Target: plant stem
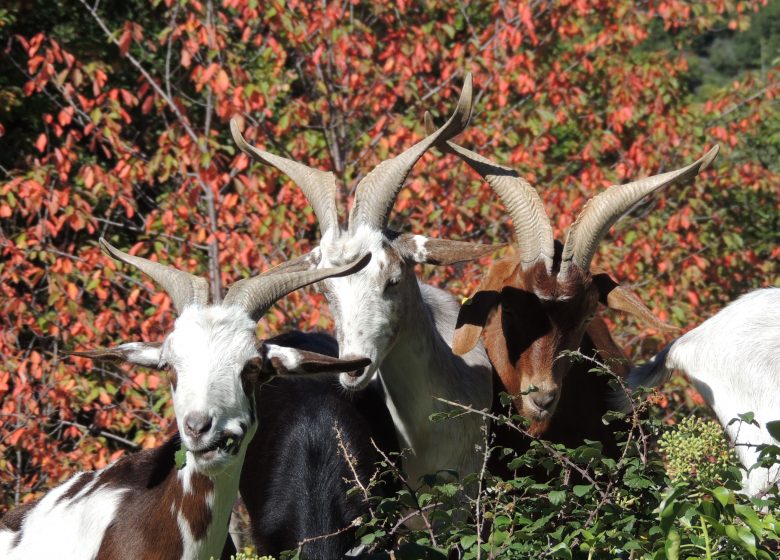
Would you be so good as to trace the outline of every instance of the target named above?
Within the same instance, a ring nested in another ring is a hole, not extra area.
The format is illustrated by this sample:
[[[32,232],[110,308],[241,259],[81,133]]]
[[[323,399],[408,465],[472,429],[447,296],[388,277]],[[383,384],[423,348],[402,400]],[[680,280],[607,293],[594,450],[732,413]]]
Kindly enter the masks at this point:
[[[703,532],[705,543],[705,551],[707,560],[711,560],[712,558],[709,535],[708,532],[707,525],[703,517],[700,516],[700,521]]]

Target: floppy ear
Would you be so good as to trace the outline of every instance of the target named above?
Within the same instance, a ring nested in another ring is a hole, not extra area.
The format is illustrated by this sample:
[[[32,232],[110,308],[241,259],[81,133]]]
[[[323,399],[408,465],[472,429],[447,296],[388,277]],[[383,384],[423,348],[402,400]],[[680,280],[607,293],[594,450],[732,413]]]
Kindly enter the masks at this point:
[[[621,377],[626,378],[630,368],[628,358],[617,344],[612,337],[606,324],[602,317],[596,315],[589,323],[586,328],[586,332],[600,356],[602,361],[610,367],[615,373]]]
[[[334,357],[290,347],[273,344],[264,344],[263,354],[264,358],[264,370],[269,373],[277,375],[306,374],[337,373],[358,370],[371,364],[371,359],[364,358],[341,359]]]
[[[161,343],[132,342],[123,344],[113,348],[109,348],[79,351],[73,351],[69,354],[76,356],[99,360],[108,360],[126,362],[150,368],[160,369],[163,365],[161,362]]]
[[[449,265],[473,260],[502,248],[505,244],[492,245],[431,238],[422,235],[406,234],[400,234],[392,243],[404,258],[418,263],[438,265]]]
[[[463,304],[457,318],[456,327],[452,343],[452,350],[457,355],[462,355],[473,349],[479,340],[483,329],[489,318],[500,302],[500,294],[507,281],[517,270],[519,263],[514,255],[500,260],[492,265],[478,287],[474,295]]]
[[[679,332],[679,328],[664,322],[654,316],[635,293],[620,285],[604,272],[598,272],[594,270],[592,274],[593,282],[598,290],[600,302],[611,309],[627,313],[635,318],[644,326],[667,332]]]

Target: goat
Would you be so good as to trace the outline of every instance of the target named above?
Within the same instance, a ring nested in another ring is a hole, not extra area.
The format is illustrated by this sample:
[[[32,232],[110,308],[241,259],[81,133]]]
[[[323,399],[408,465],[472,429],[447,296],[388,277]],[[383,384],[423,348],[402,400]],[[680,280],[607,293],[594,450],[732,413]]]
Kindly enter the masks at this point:
[[[116,259],[139,269],[157,281],[170,296],[180,317],[163,343],[130,342],[111,348],[73,353],[95,359],[115,359],[147,367],[168,369],[179,433],[160,447],[126,456],[102,470],[77,474],[36,502],[9,512],[0,523],[0,558],[22,559],[54,556],[72,559],[160,558],[210,558],[221,554],[226,541],[228,521],[238,491],[239,475],[248,444],[257,429],[254,389],[277,374],[341,371],[367,366],[367,359],[342,360],[296,349],[257,341],[256,322],[274,302],[291,291],[333,275],[352,273],[368,264],[368,255],[343,267],[298,273],[264,274],[234,283],[221,305],[208,305],[207,280],[118,250],[101,238],[102,249]],[[184,467],[177,469],[175,457],[180,446],[187,451]]]
[[[530,421],[529,433],[570,445],[579,445],[584,438],[604,441],[607,453],[614,454],[618,451],[612,432],[600,419],[608,409],[611,392],[607,378],[587,374],[590,368],[586,362],[575,363],[565,352],[581,348],[587,356],[598,350],[602,357],[625,358],[597,312],[599,302],[634,315],[661,328],[665,328],[636,297],[603,273],[591,274],[590,266],[599,242],[614,223],[644,197],[668,185],[690,180],[711,162],[719,148],[714,148],[698,161],[682,169],[610,188],[590,200],[571,227],[564,245],[554,242],[552,227],[537,192],[514,171],[453,143],[439,141],[436,146],[459,157],[483,177],[504,203],[513,222],[517,252],[494,263],[480,283],[475,294],[461,310],[452,348],[458,354],[470,351],[482,336],[488,354],[504,389],[512,396],[515,409]],[[559,402],[566,406],[563,414],[554,415]],[[434,127],[427,113],[425,118],[428,131]],[[563,385],[563,379],[568,373],[570,381]]]
[[[492,393],[490,364],[480,343],[462,356],[455,356],[451,347],[459,305],[453,295],[418,281],[414,271],[414,263],[449,264],[470,260],[493,251],[498,247],[430,238],[420,235],[400,234],[387,228],[389,212],[413,165],[439,138],[449,139],[465,128],[472,110],[472,76],[467,75],[456,109],[445,125],[398,156],[379,164],[359,182],[346,229],[339,227],[336,200],[337,187],[333,175],[269,153],[248,144],[241,134],[236,119],[230,122],[235,142],[244,153],[287,174],[304,191],[318,219],[322,235],[319,245],[309,253],[281,265],[280,270],[297,270],[327,266],[350,260],[354,254],[369,252],[374,256],[370,265],[346,281],[325,281],[321,285],[333,315],[341,357],[364,355],[372,360],[372,365],[340,376],[341,385],[352,392],[364,389],[377,374],[386,393],[386,404],[392,416],[400,446],[412,450],[402,459],[402,467],[413,485],[424,475],[445,470],[457,471],[462,476],[479,469],[482,420],[473,414],[440,422],[430,422],[429,415],[451,409],[435,396],[483,410],[489,407]]]
[[[384,395],[376,382],[360,393],[346,393],[334,377],[322,378],[276,377],[255,391],[260,429],[249,445],[239,487],[241,495],[250,514],[252,537],[259,555],[279,556],[282,551],[300,548],[302,558],[341,558],[355,546],[355,520],[371,513],[363,493],[349,495],[348,490],[356,485],[366,489],[374,476],[375,464],[380,458],[371,441],[384,451],[397,450],[392,420],[384,404]],[[266,342],[338,357],[338,346],[334,338],[324,333],[302,333],[295,331],[273,337]],[[372,493],[385,489],[373,486]]]
[[[649,362],[632,370],[628,377],[629,387],[635,389],[641,386],[657,386],[668,380],[675,369],[687,376],[717,416],[735,447],[736,454],[745,469],[750,469],[757,461],[759,454],[756,446],[762,444],[779,445],[766,429],[766,423],[780,419],[780,287],[757,290],[742,296],[701,324],[669,344]],[[747,471],[743,481],[743,488],[748,495],[755,496],[780,481],[780,466],[776,465],[769,469],[757,468]],[[753,412],[756,424],[732,420],[747,412]]]

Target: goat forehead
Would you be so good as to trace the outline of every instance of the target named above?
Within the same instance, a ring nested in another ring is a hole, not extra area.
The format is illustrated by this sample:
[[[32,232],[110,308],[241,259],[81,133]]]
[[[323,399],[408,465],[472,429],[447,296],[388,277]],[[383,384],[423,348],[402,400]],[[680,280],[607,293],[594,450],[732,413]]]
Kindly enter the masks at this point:
[[[326,283],[334,287],[339,286],[346,290],[348,285],[350,290],[360,289],[357,295],[364,294],[376,285],[377,279],[382,279],[391,274],[394,264],[400,264],[401,258],[382,232],[365,226],[360,226],[352,236],[344,235],[338,238],[325,241],[320,245],[322,256],[320,264],[321,268],[344,265],[367,253],[371,253],[372,257],[367,266],[358,272],[344,277],[327,279]]]
[[[181,382],[181,375],[192,369],[204,372],[238,368],[257,354],[256,343],[255,324],[242,308],[213,306],[204,308],[198,307],[188,307],[176,321],[174,329],[166,341],[164,349],[164,359],[179,371]]]

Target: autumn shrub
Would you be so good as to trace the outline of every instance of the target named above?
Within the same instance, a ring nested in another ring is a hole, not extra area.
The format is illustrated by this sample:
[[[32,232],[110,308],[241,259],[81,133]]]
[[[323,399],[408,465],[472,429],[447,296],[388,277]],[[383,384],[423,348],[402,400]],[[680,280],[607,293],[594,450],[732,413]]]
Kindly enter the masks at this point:
[[[67,356],[68,351],[136,340],[158,341],[174,320],[169,299],[146,278],[108,261],[96,244],[100,234],[121,248],[206,276],[217,300],[229,284],[310,249],[319,232],[302,193],[287,178],[238,154],[228,132],[228,119],[237,115],[251,143],[334,173],[342,188],[342,203],[365,172],[423,137],[422,113],[429,108],[437,119],[450,110],[465,70],[474,73],[477,96],[471,127],[458,141],[516,169],[538,188],[559,239],[587,198],[612,184],[682,166],[717,142],[723,148],[715,165],[692,184],[670,190],[641,204],[600,247],[596,262],[633,287],[659,318],[688,329],[746,290],[778,283],[780,148],[778,61],[766,60],[737,74],[707,80],[719,68],[734,71],[733,63],[712,65],[709,54],[715,41],[734,41],[752,29],[751,44],[775,45],[771,25],[753,25],[769,8],[763,0],[699,2],[693,0],[514,2],[398,1],[115,0],[66,2],[12,0],[0,8],[0,383],[0,511],[34,499],[77,470],[98,468],[135,449],[159,445],[174,427],[165,377],[147,370],[117,368]],[[517,537],[514,548],[542,543],[545,524],[554,523],[550,541],[580,554],[611,536],[654,527],[652,509],[627,509],[623,521],[616,506],[650,508],[665,490],[659,455],[640,454],[629,445],[622,472],[589,444],[572,453],[598,470],[627,473],[602,506],[597,488],[574,487],[557,477],[541,488],[529,482],[485,480],[485,502],[495,504],[493,545],[501,548],[504,523]],[[419,162],[398,198],[392,227],[439,237],[496,242],[510,241],[512,228],[491,190],[453,159],[433,152]],[[259,323],[259,336],[290,328],[327,329],[332,325],[321,294],[300,291],[279,304]],[[423,279],[461,296],[471,294],[489,260],[471,264],[420,270]],[[629,321],[608,317],[619,343],[635,361],[651,355],[665,340]],[[481,550],[480,532],[443,521],[435,544],[410,533],[409,545],[434,547],[456,543],[470,551]],[[697,410],[702,401],[686,386],[671,385],[663,395],[667,412]],[[445,500],[452,487],[433,484],[432,500]],[[542,445],[521,461],[552,458]]]

